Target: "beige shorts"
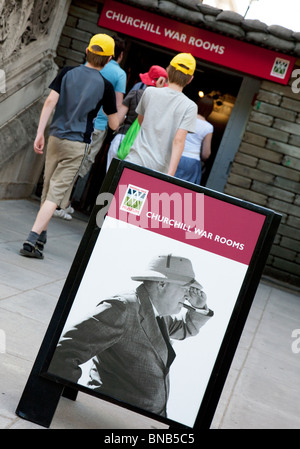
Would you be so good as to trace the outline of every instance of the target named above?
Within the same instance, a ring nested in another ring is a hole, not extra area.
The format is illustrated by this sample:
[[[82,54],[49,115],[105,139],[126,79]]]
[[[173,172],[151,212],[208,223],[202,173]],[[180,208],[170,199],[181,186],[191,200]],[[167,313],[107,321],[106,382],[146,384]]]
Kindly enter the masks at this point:
[[[82,142],[68,140],[50,136],[48,141],[45,164],[43,192],[41,198],[42,203],[46,200],[52,201],[58,206],[62,208],[67,207],[73,187],[78,175],[79,170],[83,160],[87,146],[87,144]]]
[[[90,170],[95,160],[95,159],[103,144],[107,134],[107,129],[103,130],[99,130],[95,129],[92,135],[92,142],[89,146],[87,155],[84,160],[82,165],[80,168],[79,175],[80,177],[84,177]]]

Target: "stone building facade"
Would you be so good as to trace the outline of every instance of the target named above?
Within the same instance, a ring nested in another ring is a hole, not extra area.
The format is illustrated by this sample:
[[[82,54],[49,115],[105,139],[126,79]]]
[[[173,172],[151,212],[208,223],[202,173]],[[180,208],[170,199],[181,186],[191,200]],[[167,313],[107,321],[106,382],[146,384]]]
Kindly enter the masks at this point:
[[[265,273],[276,279],[283,279],[287,282],[299,286],[300,268],[300,128],[300,107],[299,94],[294,94],[290,86],[280,86],[270,82],[263,81],[244,133],[240,147],[234,159],[225,189],[225,193],[269,208],[282,214],[282,220],[265,269]]]
[[[32,192],[42,169],[42,163],[32,153],[32,143],[40,109],[48,83],[59,66],[84,63],[84,51],[91,34],[104,31],[96,25],[104,0],[77,0],[53,2],[52,9],[49,1],[23,1],[20,8],[12,1],[2,3],[6,24],[3,29],[1,45],[4,49],[0,69],[6,66],[7,88],[5,95],[0,94],[1,110],[4,105],[5,115],[0,117],[0,161],[0,198],[16,198],[29,196]],[[282,221],[269,257],[264,274],[275,280],[283,281],[295,287],[300,288],[300,94],[298,84],[297,60],[289,85],[285,86],[269,81],[261,80],[255,101],[241,132],[241,141],[232,159],[223,191],[227,194],[270,208],[282,214]],[[223,35],[294,56],[300,58],[300,34],[276,25],[269,26],[257,20],[244,19],[239,14],[222,10],[205,5],[196,0],[123,0],[124,3],[201,28]],[[10,28],[18,22],[18,33],[8,35]],[[41,12],[47,4],[48,15]]]
[[[39,116],[48,84],[57,72],[57,66],[54,62],[55,53],[58,42],[67,14],[70,2],[63,0],[56,1],[52,0],[1,0],[0,5],[0,49],[0,68],[2,76],[0,96],[0,199],[17,198],[25,198],[31,195],[40,176],[44,162],[42,157],[36,157],[33,151],[33,141],[35,137]]]

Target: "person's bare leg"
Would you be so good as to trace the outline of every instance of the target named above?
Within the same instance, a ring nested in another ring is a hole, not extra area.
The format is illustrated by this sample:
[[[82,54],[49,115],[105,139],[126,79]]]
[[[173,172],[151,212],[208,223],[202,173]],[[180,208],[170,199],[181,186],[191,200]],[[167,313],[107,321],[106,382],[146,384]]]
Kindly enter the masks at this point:
[[[41,232],[47,230],[48,226],[48,225],[57,206],[54,202],[47,200],[45,200],[43,204],[42,204],[38,213],[36,219],[32,228],[32,231],[38,233],[36,234],[41,234]]]

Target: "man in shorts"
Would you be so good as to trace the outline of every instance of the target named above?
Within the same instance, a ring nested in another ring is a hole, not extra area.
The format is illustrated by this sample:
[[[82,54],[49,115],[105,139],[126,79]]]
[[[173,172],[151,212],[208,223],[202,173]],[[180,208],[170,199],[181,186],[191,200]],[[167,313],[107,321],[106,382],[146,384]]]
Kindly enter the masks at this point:
[[[115,130],[119,125],[117,113],[115,93],[112,84],[102,77],[99,71],[107,64],[114,54],[115,44],[113,38],[105,34],[97,34],[92,37],[86,50],[87,64],[76,67],[65,67],[57,76],[49,86],[51,90],[46,100],[41,113],[36,138],[34,142],[34,151],[38,154],[43,154],[45,142],[44,132],[48,121],[55,108],[55,112],[50,126],[45,165],[44,182],[40,208],[33,226],[20,251],[21,256],[43,259],[43,249],[47,239],[47,228],[53,214],[57,207],[63,208],[67,206],[72,188],[90,143],[93,130],[93,121],[102,105],[104,110],[108,117],[108,122],[111,129]]]

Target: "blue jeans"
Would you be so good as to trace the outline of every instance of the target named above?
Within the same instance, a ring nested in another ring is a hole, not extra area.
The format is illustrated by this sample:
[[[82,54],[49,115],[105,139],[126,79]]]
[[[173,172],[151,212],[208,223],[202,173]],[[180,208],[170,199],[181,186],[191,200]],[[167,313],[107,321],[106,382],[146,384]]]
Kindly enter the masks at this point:
[[[184,157],[186,156],[181,156],[175,175],[175,177],[191,182],[195,184],[200,184],[201,174],[201,164],[200,160],[197,160],[192,158]]]

